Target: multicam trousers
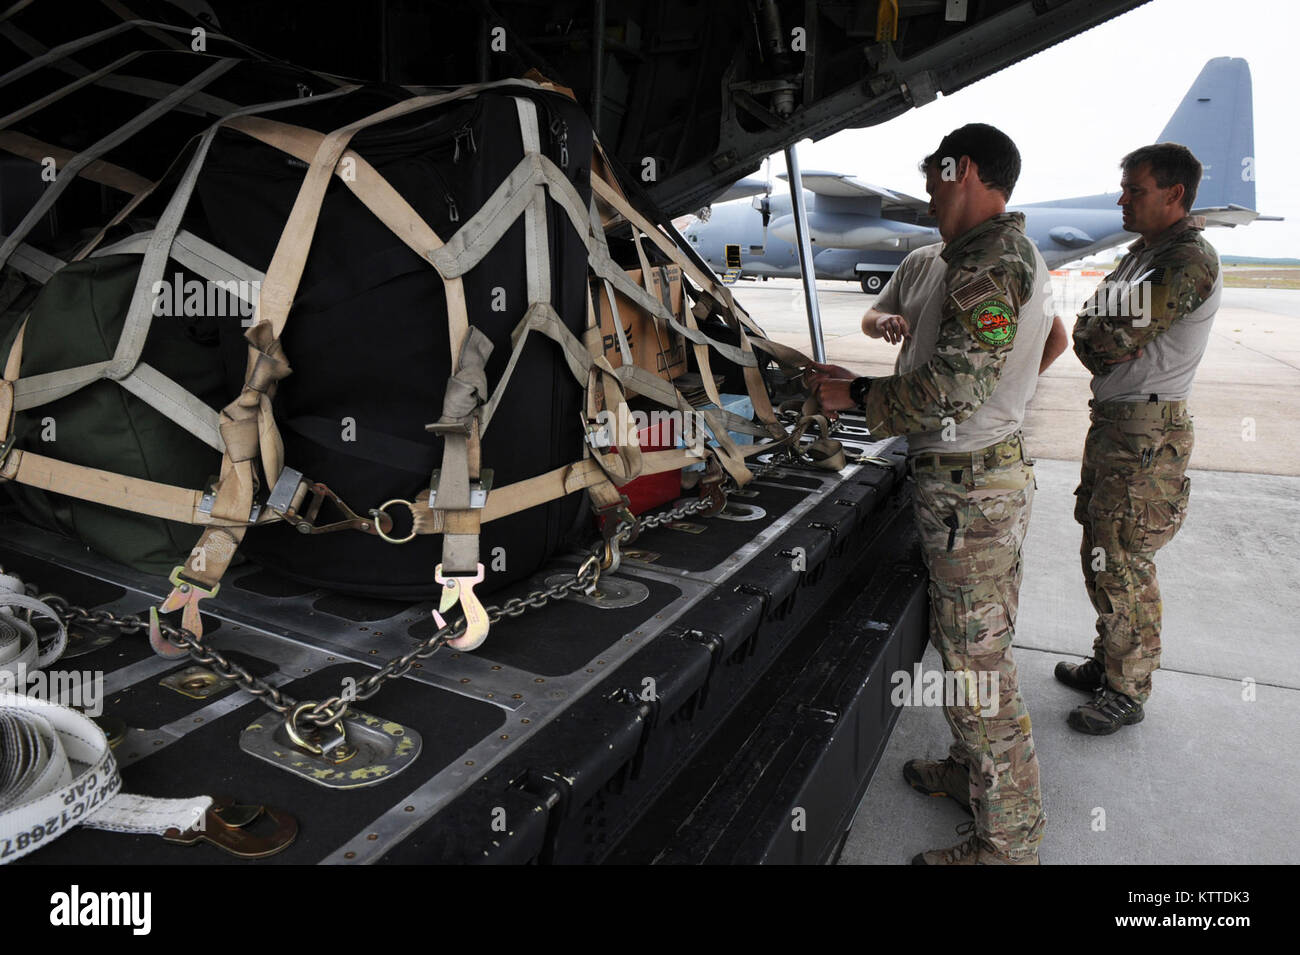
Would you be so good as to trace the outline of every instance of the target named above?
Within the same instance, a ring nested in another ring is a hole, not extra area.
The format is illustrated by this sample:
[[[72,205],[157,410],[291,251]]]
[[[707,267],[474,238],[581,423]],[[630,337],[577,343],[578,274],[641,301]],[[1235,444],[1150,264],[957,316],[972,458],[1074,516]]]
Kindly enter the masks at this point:
[[[963,469],[914,467],[916,516],[924,555],[930,574],[930,639],[941,655],[946,670],[996,675],[998,690],[996,712],[983,712],[979,703],[967,698],[964,705],[945,705],[945,714],[955,736],[950,755],[970,769],[971,801],[978,835],[1003,855],[1014,858],[1032,854],[1041,842],[1045,823],[1039,785],[1039,773],[1029,717],[1018,687],[1017,671],[1011,652],[1022,572],[1021,549],[1028,524],[1034,488],[1033,468],[1022,460],[986,467],[977,459]]]
[[[1152,555],[1176,536],[1186,514],[1190,483],[1185,473],[1194,442],[1193,425],[1184,402],[1092,402],[1092,422],[1086,441],[1074,516],[1082,526],[1081,560],[1086,588],[1097,614],[1094,655],[1104,668],[1108,685],[1142,703],[1150,697],[1152,672],[1160,665],[1161,599]]]

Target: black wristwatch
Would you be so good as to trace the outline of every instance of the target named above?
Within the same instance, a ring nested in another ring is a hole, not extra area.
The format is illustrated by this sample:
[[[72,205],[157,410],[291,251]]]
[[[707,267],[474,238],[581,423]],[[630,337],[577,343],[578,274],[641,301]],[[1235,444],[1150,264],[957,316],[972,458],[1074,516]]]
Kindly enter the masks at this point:
[[[860,407],[865,407],[866,398],[871,385],[872,379],[868,377],[860,377],[853,380],[850,386],[850,397],[854,404]]]

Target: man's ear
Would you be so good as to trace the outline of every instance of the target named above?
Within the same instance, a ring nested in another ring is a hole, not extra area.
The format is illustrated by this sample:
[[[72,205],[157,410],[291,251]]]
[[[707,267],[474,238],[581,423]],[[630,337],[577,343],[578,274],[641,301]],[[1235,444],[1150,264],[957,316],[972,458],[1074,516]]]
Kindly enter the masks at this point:
[[[955,181],[960,184],[965,182],[966,178],[971,172],[974,166],[969,156],[962,156],[958,161],[955,173]]]
[[[1170,187],[1168,196],[1169,204],[1183,207],[1183,201],[1186,191],[1182,183],[1177,183]]]

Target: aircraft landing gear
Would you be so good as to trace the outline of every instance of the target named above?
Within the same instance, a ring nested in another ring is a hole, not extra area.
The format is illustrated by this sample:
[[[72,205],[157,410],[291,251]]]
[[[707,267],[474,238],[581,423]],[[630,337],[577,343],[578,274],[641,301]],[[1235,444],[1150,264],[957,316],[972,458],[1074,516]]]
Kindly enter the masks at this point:
[[[890,273],[884,272],[869,272],[863,274],[861,278],[861,287],[864,293],[874,295],[880,292],[890,277]]]

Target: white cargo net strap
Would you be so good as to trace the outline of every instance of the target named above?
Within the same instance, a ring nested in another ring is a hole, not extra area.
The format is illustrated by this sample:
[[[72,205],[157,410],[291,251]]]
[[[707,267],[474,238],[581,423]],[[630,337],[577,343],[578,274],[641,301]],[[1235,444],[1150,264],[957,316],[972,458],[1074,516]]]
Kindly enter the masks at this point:
[[[94,722],[73,709],[54,703],[11,693],[0,693],[0,864],[7,864],[32,852],[78,825],[120,832],[163,834],[169,829],[185,831],[201,823],[213,801],[208,795],[186,799],[158,799],[121,793],[121,777],[104,733]]]
[[[25,689],[24,673],[44,667],[58,659],[66,645],[66,629],[50,606],[26,594],[20,578],[0,573],[0,865],[19,859],[78,825],[121,832],[162,834],[172,827],[183,832],[201,823],[213,801],[208,795],[186,799],[160,799],[120,793],[121,778],[105,734],[93,721],[70,707],[8,691]],[[42,651],[35,628],[13,614],[16,607],[51,617],[58,625],[57,637]],[[15,676],[23,685],[14,687]]]

